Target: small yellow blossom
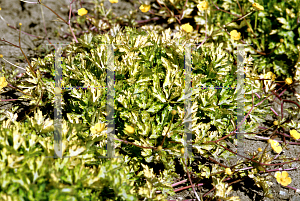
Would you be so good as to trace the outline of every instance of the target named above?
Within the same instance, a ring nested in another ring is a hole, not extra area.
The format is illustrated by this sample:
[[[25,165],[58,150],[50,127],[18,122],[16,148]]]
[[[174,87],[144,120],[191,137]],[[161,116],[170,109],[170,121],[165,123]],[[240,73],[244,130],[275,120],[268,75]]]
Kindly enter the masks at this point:
[[[143,12],[148,12],[150,10],[151,6],[149,5],[142,5],[138,8]]]
[[[278,121],[277,120],[273,122],[274,125],[278,125]]]
[[[282,152],[282,148],[278,142],[271,139],[270,140],[269,138],[268,143],[270,143],[273,150],[277,153],[278,153]]]
[[[0,9],[1,11],[1,7]]]
[[[225,171],[226,174],[231,175],[232,175],[232,172],[230,168],[226,168]]]
[[[239,32],[236,31],[238,30],[234,30],[230,32],[231,38],[233,40],[239,40],[241,36],[241,33]]]
[[[268,73],[264,75],[264,79],[272,79],[270,80],[275,81],[276,75],[271,72],[268,72]]]
[[[0,58],[3,58],[3,56],[4,55],[0,54]]]
[[[23,23],[19,23],[19,26],[23,25],[21,24]]]
[[[209,4],[208,3],[207,1],[202,1],[204,2],[200,2],[197,6],[197,8],[200,10],[198,11],[203,11],[207,9],[208,9]]]
[[[262,148],[260,148],[256,149],[260,152],[262,152]]]
[[[103,123],[99,123],[94,126],[90,128],[90,129],[93,135],[94,134],[99,133],[103,131],[105,128],[105,124]]]
[[[277,172],[275,173],[275,177],[278,183],[279,183],[284,186],[286,186],[290,184],[292,180],[291,179],[288,174],[288,172],[284,171],[281,173],[282,172]]]
[[[80,8],[82,9],[78,9],[78,15],[82,16],[87,14],[89,12],[84,8]]]
[[[111,4],[112,3],[118,3],[118,0],[109,0]]]
[[[2,88],[6,87],[8,83],[6,81],[5,77],[1,77],[0,80],[0,90],[2,90]]]
[[[176,115],[177,111],[176,110],[172,110],[171,113],[172,115]]]
[[[180,150],[183,155],[185,153],[185,149],[184,148],[180,148],[182,149]]]
[[[280,43],[283,43],[284,41],[285,40],[281,38],[280,41]]]
[[[124,130],[130,134],[133,134],[135,130],[132,126],[126,126]]]
[[[290,78],[286,78],[285,81],[285,83],[289,85],[293,83],[292,79]]]
[[[188,32],[192,32],[193,31],[193,27],[188,23],[185,24],[180,27],[185,31]]]
[[[290,130],[290,135],[296,140],[298,140],[300,137],[300,133],[299,133],[294,129],[292,130]]]
[[[260,10],[264,10],[264,7],[257,3],[253,3],[252,5],[255,9]]]

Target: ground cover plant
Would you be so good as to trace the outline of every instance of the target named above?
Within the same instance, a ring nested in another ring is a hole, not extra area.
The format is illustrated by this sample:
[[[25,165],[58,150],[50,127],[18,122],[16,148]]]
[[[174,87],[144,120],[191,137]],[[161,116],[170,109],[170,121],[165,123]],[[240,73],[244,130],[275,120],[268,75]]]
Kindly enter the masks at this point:
[[[300,4],[295,1],[264,3],[236,2],[169,2],[157,1],[159,14],[169,13],[168,23],[173,24],[178,33],[160,27],[142,26],[140,30],[128,26],[123,29],[119,26],[123,21],[114,21],[108,17],[105,29],[99,16],[105,13],[104,2],[95,2],[95,15],[90,16],[85,8],[78,9],[77,24],[88,27],[88,33],[76,38],[70,21],[71,9],[68,22],[61,18],[69,26],[73,42],[63,49],[62,65],[62,89],[56,89],[53,81],[55,74],[55,54],[51,52],[43,58],[28,60],[27,72],[21,77],[16,77],[16,71],[10,72],[3,69],[0,83],[3,90],[8,87],[14,87],[24,94],[18,99],[29,100],[32,107],[24,117],[18,119],[17,105],[8,111],[2,110],[1,123],[1,198],[7,200],[167,200],[182,189],[192,189],[190,196],[199,200],[219,199],[226,200],[240,200],[237,196],[231,195],[233,185],[249,178],[259,187],[263,189],[263,198],[274,198],[271,189],[275,182],[298,193],[298,187],[291,185],[296,179],[289,176],[289,172],[297,170],[296,166],[287,168],[286,165],[292,165],[299,161],[299,154],[296,149],[287,158],[284,151],[291,145],[297,145],[300,137],[299,112],[299,94],[295,88],[300,79],[299,54],[299,13],[295,13]],[[235,147],[229,146],[236,143],[235,132],[240,125],[236,125],[236,89],[224,89],[228,86],[236,86],[236,46],[237,42],[253,44],[245,47],[246,56],[245,75],[245,107],[246,113],[243,123],[247,137],[259,137],[267,142],[261,147],[238,160]],[[74,86],[106,86],[106,47],[101,44],[123,44],[113,47],[115,71],[115,101],[114,105],[116,129],[115,142],[116,153],[121,159],[105,159],[97,157],[107,155],[106,88],[68,89]],[[62,94],[63,127],[63,153],[71,158],[46,158],[54,155],[53,120],[55,94]],[[185,48],[179,44],[196,43],[191,55],[193,92],[189,95],[192,102],[191,113],[184,112],[184,80]],[[192,118],[190,130],[193,134],[193,145],[192,156],[201,156],[201,158],[174,158],[184,156],[187,150],[184,144],[185,123]],[[256,132],[266,115],[274,115],[277,119],[270,127]],[[179,171],[187,175],[182,181],[174,183],[173,179],[178,176]],[[139,7],[142,12],[153,12],[150,5],[143,4]],[[280,98],[288,91],[297,98],[293,100]],[[274,109],[268,108],[270,102],[280,105],[279,115]],[[285,103],[292,103],[294,107],[286,110],[288,117],[283,116]],[[127,25],[137,26],[130,18],[124,20]],[[190,185],[173,190],[174,187],[185,183]],[[101,28],[107,30],[104,34],[96,31]],[[195,10],[194,22],[189,18]],[[208,88],[221,85],[223,89]],[[270,23],[274,19],[278,20],[278,24]],[[272,134],[262,134],[269,129]],[[46,2],[38,2],[46,7]],[[180,23],[186,19],[190,23]],[[174,15],[179,9],[181,14]],[[218,28],[223,31],[218,34]],[[237,9],[230,9],[231,5]]]

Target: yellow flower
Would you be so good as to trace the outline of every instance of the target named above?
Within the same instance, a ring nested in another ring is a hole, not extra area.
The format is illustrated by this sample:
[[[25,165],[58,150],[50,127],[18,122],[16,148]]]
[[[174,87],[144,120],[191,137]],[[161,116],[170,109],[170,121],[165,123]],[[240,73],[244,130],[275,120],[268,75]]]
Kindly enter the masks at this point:
[[[0,90],[2,90],[2,88],[6,87],[8,83],[6,81],[5,77],[1,77],[0,80]]]
[[[278,121],[274,121],[273,123],[274,125],[278,125]]]
[[[1,11],[1,7],[0,9]]]
[[[285,40],[281,38],[280,41],[280,43],[283,43],[284,41]]]
[[[253,3],[252,5],[255,9],[260,10],[264,10],[264,7],[257,3]]]
[[[84,8],[80,8],[82,9],[78,9],[78,15],[82,16],[87,14],[89,12]]]
[[[290,177],[288,177],[288,172],[284,171],[282,173],[278,172],[275,173],[275,177],[278,183],[279,183],[284,186],[286,186],[292,182],[290,181],[292,181]]]
[[[256,149],[260,152],[262,152],[262,148],[260,148]]]
[[[285,81],[285,83],[289,85],[293,83],[292,79],[290,78],[286,78]]]
[[[204,2],[200,2],[197,6],[197,8],[200,10],[198,11],[203,11],[207,9],[209,5],[207,1],[202,1]]]
[[[269,72],[263,76],[265,77],[263,78],[268,79],[272,79],[270,80],[275,81],[276,76],[274,76],[276,75],[271,72]]]
[[[181,27],[184,31],[189,32],[193,31],[193,27],[188,23],[185,24],[181,26]]]
[[[290,130],[290,135],[296,140],[298,140],[300,137],[300,133],[299,133],[294,129],[292,130]]]
[[[180,150],[183,155],[185,153],[185,149],[184,148],[180,148],[182,149]]]
[[[226,174],[231,175],[232,175],[232,172],[230,168],[226,168],[225,171]]]
[[[278,142],[271,139],[270,140],[269,138],[268,143],[270,143],[272,148],[276,153],[280,153],[282,150],[282,148]]]
[[[132,126],[126,126],[124,130],[130,134],[133,134],[135,130]]]
[[[4,55],[0,54],[0,58],[3,58],[3,56]]]
[[[149,5],[142,5],[138,8],[143,12],[148,12],[150,10],[151,6]]]
[[[237,30],[234,30],[230,32],[231,38],[233,40],[239,40],[241,36],[241,33],[236,31]]]
[[[109,0],[111,4],[112,3],[118,3],[118,0]]]
[[[23,23],[19,23],[19,26],[23,25],[21,24]]]
[[[176,110],[172,110],[171,113],[172,115],[176,115],[177,111]]]
[[[105,128],[105,124],[103,123],[99,123],[94,126],[90,128],[90,129],[93,135],[94,134],[99,133],[103,131]]]

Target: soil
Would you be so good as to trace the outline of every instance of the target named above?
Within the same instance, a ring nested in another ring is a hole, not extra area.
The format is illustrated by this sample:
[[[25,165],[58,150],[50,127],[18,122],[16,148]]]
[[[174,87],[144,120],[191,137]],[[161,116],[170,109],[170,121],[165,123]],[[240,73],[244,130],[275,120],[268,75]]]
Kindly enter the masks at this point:
[[[30,61],[33,58],[42,57],[47,54],[46,44],[49,43],[45,37],[44,25],[41,10],[41,6],[45,17],[47,36],[52,43],[69,43],[73,41],[70,36],[64,37],[65,33],[69,33],[67,25],[57,20],[57,16],[48,9],[38,4],[25,3],[20,1],[0,0],[0,6],[2,9],[0,12],[1,17],[0,24],[0,38],[19,46],[19,32],[7,26],[7,23],[14,27],[18,28],[21,21],[22,25],[22,31],[36,36],[40,36],[44,39],[38,39],[34,41],[35,37],[30,36],[23,33],[21,35],[21,47]],[[254,181],[250,178],[239,183],[233,184],[232,196],[238,196],[242,201],[261,200],[272,200],[263,196],[263,190],[255,185]],[[7,61],[26,69],[27,63],[19,48],[12,46],[0,40],[0,52]],[[271,188],[274,198],[273,200],[291,200],[295,201],[300,199],[299,195],[293,190],[282,186],[273,178],[273,185]],[[114,13],[118,16],[128,15],[130,10],[138,9],[139,5],[135,5],[130,1],[119,0],[118,4],[112,4],[106,0],[104,4],[107,9],[111,6]],[[56,0],[42,0],[46,5],[55,11],[66,20],[68,19],[68,9],[67,5],[70,1]],[[255,138],[245,138],[245,151],[253,153],[259,147],[263,148],[267,144],[264,140]],[[0,102],[0,109],[8,109],[15,105],[21,105],[17,112],[20,117],[29,109],[28,103],[21,101],[15,101],[11,102]],[[196,198],[192,190],[184,190],[177,192],[175,196],[169,196],[168,200],[184,200]],[[5,92],[1,92],[0,99],[10,99],[19,97],[22,93],[18,92],[13,89],[6,87]],[[299,170],[288,171],[292,181],[291,186],[300,189]],[[288,157],[296,157],[299,153],[299,146],[295,145],[287,145],[288,149],[283,153]],[[268,115],[265,122],[261,122],[260,126],[269,128],[277,117]],[[143,20],[151,18],[156,16],[138,11],[136,20]],[[174,183],[181,180],[189,178],[178,168],[178,172],[179,178],[174,178]],[[90,11],[93,7],[92,2],[82,2],[83,7]],[[1,59],[1,65],[8,70],[12,69],[10,64]],[[75,18],[80,4],[76,0],[76,4],[72,6],[75,16]],[[280,115],[280,105],[273,103],[272,108]],[[207,192],[212,188],[208,186],[199,189],[197,192]],[[296,97],[289,93],[285,98],[296,101]],[[291,107],[295,108],[295,104],[285,103],[284,108]],[[147,24],[158,24],[162,21],[153,21]],[[296,86],[293,90],[300,91],[300,86]],[[263,135],[266,137],[272,133],[268,132]],[[294,167],[299,166],[299,163],[294,163]],[[24,73],[24,70],[18,69],[20,73]],[[53,48],[49,47],[48,51],[53,51]],[[187,185],[176,186],[175,189]],[[284,168],[288,168],[290,165],[284,165]],[[38,50],[34,49],[40,46]],[[57,33],[61,36],[60,38]]]

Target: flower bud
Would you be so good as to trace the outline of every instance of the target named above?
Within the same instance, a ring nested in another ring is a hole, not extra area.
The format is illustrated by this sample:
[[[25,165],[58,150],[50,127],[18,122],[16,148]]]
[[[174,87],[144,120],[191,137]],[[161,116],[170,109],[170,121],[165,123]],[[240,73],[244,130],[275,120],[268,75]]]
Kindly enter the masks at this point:
[[[158,146],[157,149],[159,151],[163,150],[162,149],[162,146]]]
[[[127,133],[132,134],[136,131],[135,130],[132,126],[126,126],[124,130],[125,130]]]

